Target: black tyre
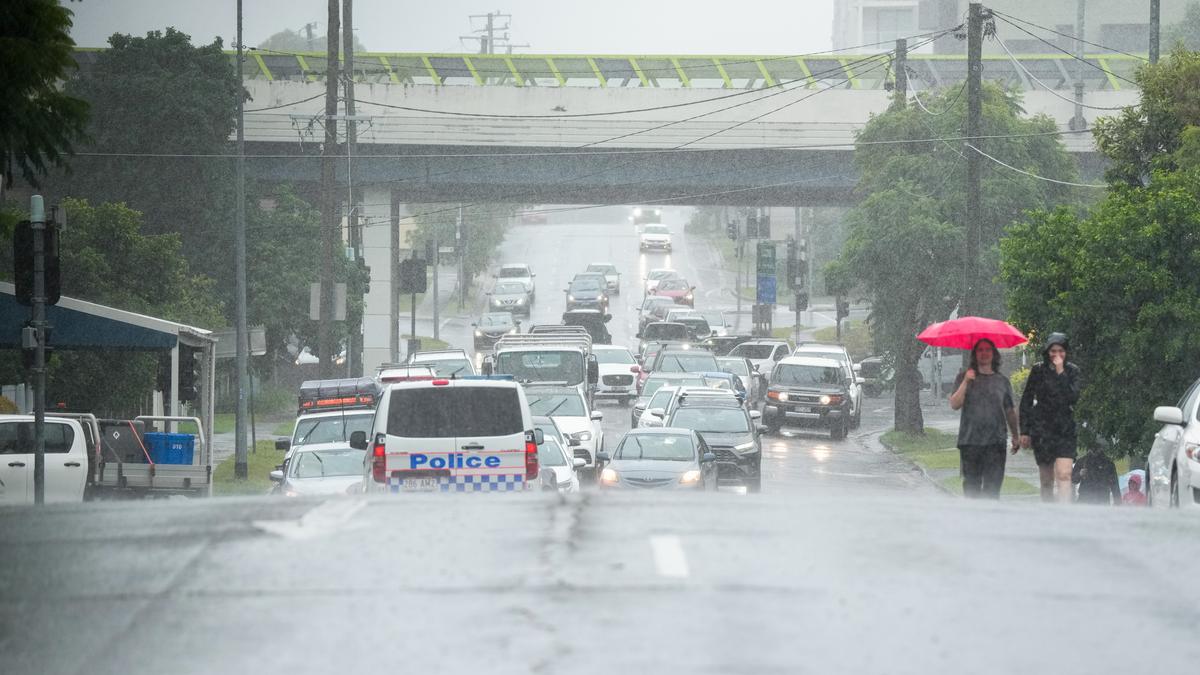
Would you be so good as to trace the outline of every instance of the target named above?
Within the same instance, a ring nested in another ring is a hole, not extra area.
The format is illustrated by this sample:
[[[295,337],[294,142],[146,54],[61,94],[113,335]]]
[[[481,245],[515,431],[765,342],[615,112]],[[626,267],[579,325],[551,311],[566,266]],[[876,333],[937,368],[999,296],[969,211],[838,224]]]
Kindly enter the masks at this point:
[[[744,481],[748,493],[757,493],[761,492],[761,476],[756,476],[752,478],[746,478]]]
[[[1180,488],[1177,469],[1173,467],[1171,474],[1169,504],[1170,508],[1179,508],[1181,504],[1180,493]]]

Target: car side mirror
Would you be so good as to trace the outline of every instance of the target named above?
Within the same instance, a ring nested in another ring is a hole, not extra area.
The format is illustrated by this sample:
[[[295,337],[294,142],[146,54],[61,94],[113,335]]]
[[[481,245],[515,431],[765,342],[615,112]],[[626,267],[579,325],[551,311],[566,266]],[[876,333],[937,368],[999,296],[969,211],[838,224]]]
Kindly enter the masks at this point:
[[[613,317],[611,314],[605,314],[604,317],[604,322],[606,322],[606,323],[611,321]]]
[[[635,334],[635,338],[640,339],[642,339],[643,336],[641,332],[639,332]]]
[[[569,289],[568,288],[564,288],[563,291],[565,293],[569,293]]]
[[[489,291],[484,294],[487,296],[492,296],[493,294],[493,293]]]
[[[710,463],[715,462],[717,458],[715,454],[711,452],[706,452],[701,459],[701,463]]]
[[[534,440],[536,445],[542,445],[544,442],[544,432],[541,428],[537,428],[533,430],[533,434]]]
[[[755,431],[757,435],[764,435],[767,433],[768,427],[764,425],[760,424],[755,426]]]
[[[630,367],[630,372],[633,373],[640,373],[641,369],[639,365],[635,365]]]
[[[275,441],[275,449],[279,451],[286,451],[290,449],[290,439],[279,439]]]
[[[362,450],[366,450],[367,446],[367,439],[365,431],[359,430],[351,433],[349,444],[351,448]]]
[[[597,462],[602,463],[607,463],[611,461],[610,455],[606,452],[602,451],[596,454],[596,458]]]
[[[530,276],[531,278],[536,277],[536,273],[531,273]]]
[[[1161,406],[1154,409],[1153,417],[1155,421],[1166,424],[1178,425],[1182,425],[1183,421],[1183,414],[1181,409],[1177,407],[1167,406]]]
[[[582,468],[586,466],[586,460],[576,456],[573,460],[573,468],[577,470]]]
[[[581,446],[583,442],[575,438],[568,438],[568,447],[574,447]]]
[[[604,416],[602,411],[592,411],[589,418],[593,421],[602,421]]]
[[[749,411],[749,417],[753,420],[761,419],[761,412],[757,410],[753,410]]]
[[[478,327],[478,324],[474,322],[473,321],[470,325],[473,327]]]
[[[661,418],[665,418],[665,410],[662,408],[652,408],[647,411],[651,416]]]
[[[757,373],[761,372],[760,371],[760,365],[758,364],[753,364],[752,366],[754,371]]]
[[[271,482],[276,483],[282,483],[284,479],[284,475],[282,470],[277,469],[270,472],[269,475]]]

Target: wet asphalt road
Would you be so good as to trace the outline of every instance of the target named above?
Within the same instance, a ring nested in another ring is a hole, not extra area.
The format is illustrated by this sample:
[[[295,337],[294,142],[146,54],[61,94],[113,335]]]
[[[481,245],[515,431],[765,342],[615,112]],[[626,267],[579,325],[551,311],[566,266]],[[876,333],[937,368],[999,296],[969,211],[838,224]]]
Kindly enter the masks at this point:
[[[887,402],[873,400],[861,430],[843,442],[804,433],[765,440],[765,486],[762,494],[585,494],[566,500],[547,494],[455,496],[416,495],[370,500],[212,499],[0,509],[0,673],[16,674],[369,673],[1002,673],[1193,672],[1200,652],[1195,635],[1200,589],[1193,581],[1200,552],[1200,523],[1195,512],[1046,507],[1033,503],[970,503],[946,497],[895,457],[872,447],[868,435],[889,423]],[[638,258],[631,232],[628,249],[599,249],[620,237],[598,237],[579,252],[572,238],[523,240],[546,228],[520,229],[505,250],[554,250],[546,261],[530,260],[539,270],[539,312],[561,312],[561,284],[547,283],[606,256],[624,268]],[[623,408],[606,403],[606,431],[614,442],[629,418]],[[673,262],[690,274],[686,251]]]

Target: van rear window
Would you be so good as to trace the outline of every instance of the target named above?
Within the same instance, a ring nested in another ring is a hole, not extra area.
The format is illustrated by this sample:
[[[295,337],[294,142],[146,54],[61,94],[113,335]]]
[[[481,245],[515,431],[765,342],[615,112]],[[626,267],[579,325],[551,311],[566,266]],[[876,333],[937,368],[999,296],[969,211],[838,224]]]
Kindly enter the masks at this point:
[[[433,387],[427,388],[395,390],[391,392],[388,414],[387,431],[388,435],[415,438],[489,437],[513,435],[523,431],[523,417],[518,391],[510,388],[480,387]]]

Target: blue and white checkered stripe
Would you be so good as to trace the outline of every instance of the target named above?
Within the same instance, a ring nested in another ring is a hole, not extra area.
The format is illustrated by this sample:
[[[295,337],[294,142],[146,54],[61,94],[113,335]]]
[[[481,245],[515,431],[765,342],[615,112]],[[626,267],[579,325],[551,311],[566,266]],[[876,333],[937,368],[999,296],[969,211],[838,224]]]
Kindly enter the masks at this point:
[[[438,479],[440,492],[512,492],[526,489],[525,475],[521,474],[497,474],[493,475],[473,475],[442,477]],[[388,484],[390,492],[397,493],[402,491],[403,478],[394,475],[389,477]]]

